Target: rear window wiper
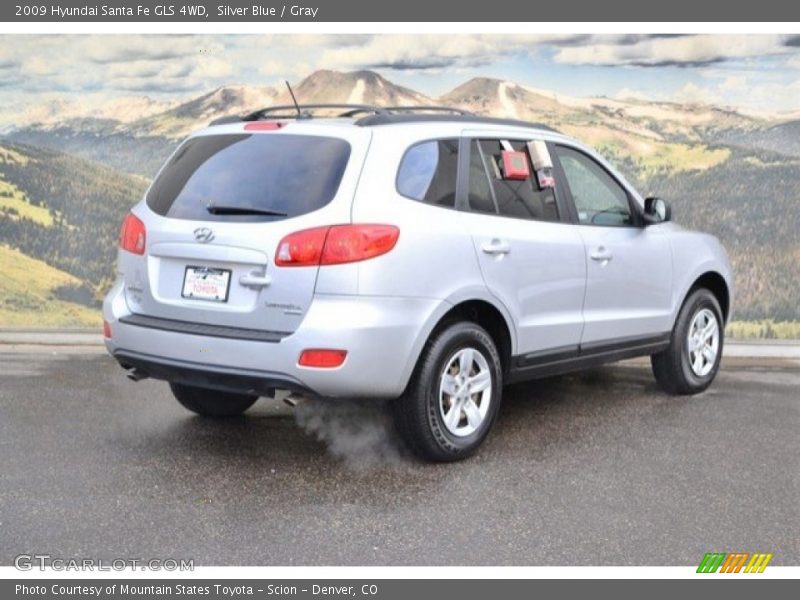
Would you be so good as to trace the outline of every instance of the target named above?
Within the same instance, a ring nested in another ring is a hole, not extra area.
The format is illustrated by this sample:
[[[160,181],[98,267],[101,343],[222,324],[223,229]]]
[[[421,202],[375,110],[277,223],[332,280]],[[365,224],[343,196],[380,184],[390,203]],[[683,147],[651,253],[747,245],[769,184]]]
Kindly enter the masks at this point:
[[[216,215],[256,215],[273,216],[286,217],[288,213],[255,207],[237,206],[230,206],[210,204],[206,206],[206,210],[210,213]]]

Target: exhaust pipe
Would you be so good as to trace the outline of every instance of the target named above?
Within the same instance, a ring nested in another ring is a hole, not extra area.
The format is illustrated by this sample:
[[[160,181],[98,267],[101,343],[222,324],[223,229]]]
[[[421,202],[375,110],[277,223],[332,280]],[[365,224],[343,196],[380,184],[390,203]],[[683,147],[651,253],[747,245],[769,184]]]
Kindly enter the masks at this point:
[[[295,408],[299,405],[304,403],[308,401],[307,397],[291,393],[283,398],[283,402],[290,407]]]
[[[129,379],[135,382],[141,381],[141,380],[149,378],[148,374],[134,367],[130,369],[126,376]]]

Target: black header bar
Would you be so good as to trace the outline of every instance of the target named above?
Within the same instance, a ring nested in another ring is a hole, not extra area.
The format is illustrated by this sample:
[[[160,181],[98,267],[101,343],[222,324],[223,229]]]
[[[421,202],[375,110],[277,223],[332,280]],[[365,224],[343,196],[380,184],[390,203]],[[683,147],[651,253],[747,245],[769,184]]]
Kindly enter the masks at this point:
[[[574,0],[567,2],[552,0],[529,1],[517,0],[304,0],[294,3],[269,0],[187,0],[178,2],[145,0],[14,0],[0,4],[0,19],[4,22],[311,22],[516,22],[777,22],[788,23],[800,21],[800,4],[779,0],[761,0],[757,2],[706,0],[645,1],[641,0]]]

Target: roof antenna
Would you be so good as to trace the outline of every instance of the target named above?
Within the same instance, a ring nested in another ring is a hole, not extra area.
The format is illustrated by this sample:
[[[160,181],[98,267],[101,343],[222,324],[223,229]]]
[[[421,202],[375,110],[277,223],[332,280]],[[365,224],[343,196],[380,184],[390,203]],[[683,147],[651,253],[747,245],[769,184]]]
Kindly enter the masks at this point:
[[[298,118],[303,118],[303,114],[297,101],[294,93],[288,81],[289,80],[285,80],[286,87],[287,87],[297,112]]]

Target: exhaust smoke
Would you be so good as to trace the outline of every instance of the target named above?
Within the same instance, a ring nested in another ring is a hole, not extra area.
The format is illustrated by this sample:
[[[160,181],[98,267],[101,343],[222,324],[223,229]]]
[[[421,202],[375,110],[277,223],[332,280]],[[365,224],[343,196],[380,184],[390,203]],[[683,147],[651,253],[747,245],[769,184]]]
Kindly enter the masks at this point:
[[[343,461],[349,467],[357,469],[365,469],[389,466],[398,466],[407,462],[409,456],[395,430],[387,402],[375,400],[336,399],[332,400],[307,399],[297,405],[293,411],[297,424],[308,434],[325,443],[330,454]]]

